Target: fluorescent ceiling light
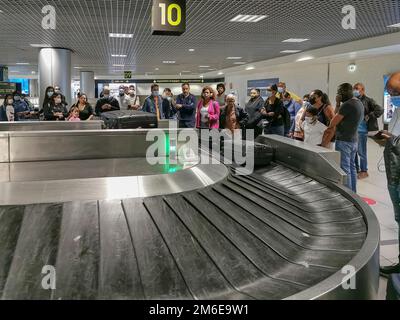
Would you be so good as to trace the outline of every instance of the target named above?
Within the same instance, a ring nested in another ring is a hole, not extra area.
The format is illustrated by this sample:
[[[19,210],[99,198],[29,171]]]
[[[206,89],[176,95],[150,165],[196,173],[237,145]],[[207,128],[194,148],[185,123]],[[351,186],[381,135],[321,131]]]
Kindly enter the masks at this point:
[[[400,23],[396,23],[398,24],[395,24],[387,26],[389,28],[400,28]]]
[[[292,53],[298,53],[302,51],[300,50],[284,50],[280,52],[283,53],[289,53],[287,54]]]
[[[247,63],[248,62],[234,62],[235,65],[243,65]]]
[[[114,38],[133,38],[133,34],[129,34],[115,33],[109,33],[109,37]]]
[[[16,63],[16,65],[28,65],[31,63],[18,62],[20,63]]]
[[[230,60],[239,60],[243,58],[241,57],[228,57],[225,59]]]
[[[245,69],[248,71],[253,70],[256,68],[254,66],[250,66]]]
[[[281,42],[292,43],[299,43],[307,41],[311,40],[310,39],[300,38],[292,38],[288,39]]]
[[[308,56],[306,57],[305,57],[295,60],[298,62],[306,61],[311,60],[315,59],[313,58],[315,57]]]
[[[199,68],[210,68],[210,66],[199,66]]]
[[[75,69],[82,69],[84,67],[80,67],[76,66],[76,67],[73,68]]]
[[[204,75],[200,75],[200,78],[204,78]]]
[[[268,17],[265,15],[237,15],[237,16],[230,20],[230,22],[243,22],[254,23],[259,22],[263,20]]]
[[[125,65],[121,64],[113,64],[114,67],[125,67]]]
[[[31,47],[44,48],[51,47],[51,45],[47,44],[30,44]]]
[[[128,55],[115,54],[110,55],[113,57],[117,57],[126,58],[127,56]]]
[[[194,49],[189,49],[189,52],[194,52],[196,50]]]
[[[218,75],[224,75],[224,73],[222,72],[218,72]]]
[[[163,61],[164,64],[174,64],[177,62],[175,61]]]
[[[191,73],[191,71],[181,71],[181,73]]]
[[[159,68],[155,68],[156,71],[159,71]]]

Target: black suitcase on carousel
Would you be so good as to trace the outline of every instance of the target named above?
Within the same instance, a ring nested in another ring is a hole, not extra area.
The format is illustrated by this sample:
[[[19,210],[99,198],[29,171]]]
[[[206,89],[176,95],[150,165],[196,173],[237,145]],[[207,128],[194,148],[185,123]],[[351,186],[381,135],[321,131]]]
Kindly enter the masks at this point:
[[[138,111],[128,110],[120,110],[116,111],[112,111],[101,114],[101,120],[103,120],[106,128],[109,129],[137,129],[141,128],[146,129],[157,128],[158,126],[157,116],[155,114]]]

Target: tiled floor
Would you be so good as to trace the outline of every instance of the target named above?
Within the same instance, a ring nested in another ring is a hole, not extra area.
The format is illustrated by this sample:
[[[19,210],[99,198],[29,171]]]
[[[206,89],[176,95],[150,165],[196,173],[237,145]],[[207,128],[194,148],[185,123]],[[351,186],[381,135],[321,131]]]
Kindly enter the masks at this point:
[[[398,262],[399,249],[398,240],[398,227],[394,218],[393,207],[387,189],[387,182],[383,159],[383,149],[370,139],[368,145],[369,171],[370,177],[364,180],[359,181],[358,186],[358,194],[362,197],[366,197],[375,200],[377,204],[371,206],[375,213],[380,223],[381,229],[381,236],[380,259],[381,265],[385,266],[394,264]],[[378,299],[385,299],[386,295],[386,290],[387,280],[381,276]]]

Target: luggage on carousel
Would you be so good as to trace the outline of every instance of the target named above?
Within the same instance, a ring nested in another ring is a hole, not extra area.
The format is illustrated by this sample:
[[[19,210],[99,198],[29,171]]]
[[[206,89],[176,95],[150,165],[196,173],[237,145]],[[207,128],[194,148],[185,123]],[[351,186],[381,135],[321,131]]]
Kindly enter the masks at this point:
[[[400,274],[391,274],[388,280],[387,289],[387,293],[386,300],[400,300]]]
[[[122,129],[157,128],[158,126],[157,116],[155,114],[138,111],[128,110],[120,110],[114,111],[106,112],[101,115],[101,120],[103,120],[107,129]]]

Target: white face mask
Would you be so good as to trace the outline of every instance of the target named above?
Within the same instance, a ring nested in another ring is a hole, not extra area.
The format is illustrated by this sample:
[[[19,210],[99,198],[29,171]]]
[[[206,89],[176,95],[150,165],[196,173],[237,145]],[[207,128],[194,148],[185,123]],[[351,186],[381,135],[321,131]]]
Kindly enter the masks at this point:
[[[305,119],[306,123],[311,124],[315,121],[314,120],[312,117],[306,117]]]

